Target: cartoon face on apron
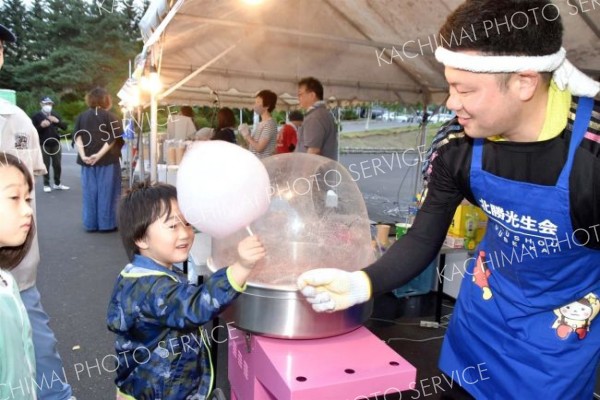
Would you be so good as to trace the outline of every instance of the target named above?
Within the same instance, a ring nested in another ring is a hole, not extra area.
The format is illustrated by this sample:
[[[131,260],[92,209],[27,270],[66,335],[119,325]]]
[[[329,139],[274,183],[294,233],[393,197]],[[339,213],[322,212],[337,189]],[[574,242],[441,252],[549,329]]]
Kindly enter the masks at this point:
[[[486,234],[462,282],[460,292],[442,349],[440,368],[449,376],[473,375],[459,383],[477,399],[541,398],[592,398],[596,368],[600,354],[600,326],[595,318],[600,310],[600,251],[591,250],[575,239],[570,216],[569,178],[575,154],[587,130],[593,106],[593,99],[580,98],[567,159],[555,186],[546,186],[507,180],[482,170],[483,140],[474,140],[470,180],[472,191],[479,205],[489,218]],[[475,373],[482,370],[481,364],[485,366],[485,374]]]

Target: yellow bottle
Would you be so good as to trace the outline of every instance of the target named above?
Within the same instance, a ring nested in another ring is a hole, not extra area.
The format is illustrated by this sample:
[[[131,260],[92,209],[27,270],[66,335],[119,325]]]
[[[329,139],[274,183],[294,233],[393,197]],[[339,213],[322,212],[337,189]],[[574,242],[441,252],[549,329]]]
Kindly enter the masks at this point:
[[[479,225],[478,216],[475,206],[469,205],[466,211],[464,224],[465,228],[464,245],[465,249],[470,250],[474,250],[477,244],[475,239],[476,239],[477,230]]]

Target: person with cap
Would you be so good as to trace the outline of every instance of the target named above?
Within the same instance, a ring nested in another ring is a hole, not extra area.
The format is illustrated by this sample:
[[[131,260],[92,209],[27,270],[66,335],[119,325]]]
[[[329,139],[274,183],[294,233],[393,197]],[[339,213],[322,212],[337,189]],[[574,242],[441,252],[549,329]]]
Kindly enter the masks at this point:
[[[447,106],[458,116],[443,127],[437,135],[427,167],[428,193],[411,229],[377,261],[359,272],[344,272],[334,268],[310,270],[299,277],[297,284],[317,312],[344,309],[405,284],[425,269],[438,253],[458,204],[465,198],[482,208],[489,218],[486,234],[467,268],[441,350],[439,366],[450,377],[457,371],[464,373],[460,385],[477,399],[593,398],[597,366],[600,356],[600,254],[600,103],[593,98],[600,92],[600,84],[583,74],[568,61],[562,44],[563,28],[558,7],[548,0],[468,0],[451,13],[439,32],[447,47],[437,47],[435,57],[443,64],[450,91]],[[517,29],[498,24],[498,30],[488,27],[495,22],[510,21]],[[461,32],[473,32],[470,39],[457,40]],[[477,371],[484,362],[485,379]]]
[[[57,351],[57,341],[53,332],[49,326],[49,318],[42,306],[40,294],[36,286],[37,269],[40,261],[39,246],[36,232],[29,250],[22,261],[11,271],[15,278],[19,287],[20,295],[30,320],[33,337],[36,366],[36,374],[37,398],[45,400],[74,400],[71,387],[67,382],[65,375],[62,361]],[[47,173],[42,157],[38,134],[30,119],[25,112],[18,107],[0,98],[0,150],[17,156],[25,165],[32,175],[43,175]],[[4,26],[0,24],[0,70],[4,62],[4,44],[9,43],[16,43],[16,38],[13,33]],[[31,205],[35,214],[35,190],[31,194]],[[4,360],[0,357],[0,371],[11,366],[3,365]]]
[[[320,81],[312,77],[307,77],[302,79],[298,83],[298,93],[299,105],[305,112],[304,120],[302,125],[298,131],[298,142],[295,151],[303,153],[315,154],[330,158],[337,161],[338,157],[338,135],[337,128],[334,117],[327,108],[324,99],[324,90]]]
[[[304,119],[303,114],[299,111],[296,110],[289,113],[289,122],[284,125],[280,130],[277,137],[277,141],[276,154],[280,154],[284,153],[293,152],[295,149],[298,141],[297,136],[297,131],[301,126]]]
[[[42,149],[43,160],[48,173],[44,175],[44,192],[51,192],[52,189],[59,190],[68,190],[71,188],[61,183],[61,159],[62,155],[60,137],[58,129],[67,130],[67,125],[53,109],[54,103],[50,97],[45,96],[41,99],[40,104],[41,110],[31,117],[33,123],[38,133]],[[51,186],[50,177],[50,167],[52,167],[54,175],[54,182]]]

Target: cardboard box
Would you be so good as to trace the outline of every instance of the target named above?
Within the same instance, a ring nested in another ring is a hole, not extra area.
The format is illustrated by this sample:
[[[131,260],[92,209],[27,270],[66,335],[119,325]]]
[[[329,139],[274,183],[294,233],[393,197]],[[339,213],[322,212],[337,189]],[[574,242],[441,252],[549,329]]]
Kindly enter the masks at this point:
[[[464,246],[464,239],[461,237],[459,237],[451,235],[447,235],[444,241],[444,245],[451,248],[463,248]]]
[[[483,238],[487,224],[488,216],[478,207],[474,206],[469,203],[462,203],[457,208],[448,232],[448,234],[457,237],[464,238],[466,231],[466,215],[470,208],[474,209],[476,211],[478,218],[478,228],[476,234],[476,242],[480,242]]]

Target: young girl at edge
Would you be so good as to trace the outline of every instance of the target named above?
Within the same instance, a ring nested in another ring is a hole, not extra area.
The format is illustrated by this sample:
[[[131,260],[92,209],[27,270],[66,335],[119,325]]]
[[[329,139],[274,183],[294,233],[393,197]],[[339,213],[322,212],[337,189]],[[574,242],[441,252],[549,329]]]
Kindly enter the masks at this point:
[[[33,181],[25,165],[15,156],[0,152],[0,317],[2,321],[0,325],[0,399],[28,400],[37,398],[34,385],[35,379],[35,361],[31,327],[26,310],[22,302],[17,284],[10,271],[26,256],[35,234],[33,215],[33,211],[30,205]]]

